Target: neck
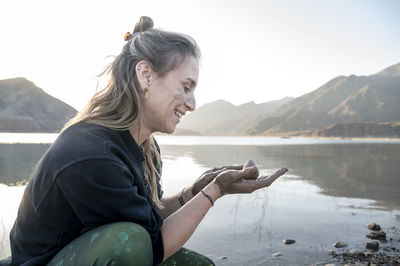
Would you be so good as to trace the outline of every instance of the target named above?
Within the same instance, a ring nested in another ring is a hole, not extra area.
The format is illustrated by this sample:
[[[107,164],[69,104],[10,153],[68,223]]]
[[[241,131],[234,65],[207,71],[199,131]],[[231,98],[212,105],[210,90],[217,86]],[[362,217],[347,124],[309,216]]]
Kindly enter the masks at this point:
[[[143,144],[144,141],[148,139],[153,132],[146,128],[143,123],[137,123],[128,129],[135,141],[139,146]],[[141,124],[141,126],[138,125]]]

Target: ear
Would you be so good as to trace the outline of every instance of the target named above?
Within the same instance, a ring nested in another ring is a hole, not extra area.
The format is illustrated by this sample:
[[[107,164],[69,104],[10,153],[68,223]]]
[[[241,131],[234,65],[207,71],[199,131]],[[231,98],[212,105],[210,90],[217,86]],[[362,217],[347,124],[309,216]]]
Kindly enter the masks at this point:
[[[145,88],[148,88],[151,83],[152,79],[154,78],[154,74],[155,74],[151,67],[149,63],[143,60],[139,62],[138,62],[135,68],[135,69],[137,80],[140,86],[140,88],[137,88],[144,91]]]

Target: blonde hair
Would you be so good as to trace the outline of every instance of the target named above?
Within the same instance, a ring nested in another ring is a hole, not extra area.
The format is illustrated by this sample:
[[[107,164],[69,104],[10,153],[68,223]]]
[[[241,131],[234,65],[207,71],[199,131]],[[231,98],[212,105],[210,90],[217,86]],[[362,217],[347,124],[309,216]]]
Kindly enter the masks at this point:
[[[170,32],[153,28],[154,23],[151,18],[143,16],[135,26],[131,39],[126,43],[121,52],[115,59],[100,75],[110,74],[110,78],[105,88],[97,92],[90,100],[82,110],[65,125],[62,131],[79,122],[85,122],[102,126],[116,130],[127,130],[132,126],[137,124],[140,131],[140,115],[142,111],[142,106],[139,92],[135,69],[137,63],[143,60],[149,63],[155,73],[160,77],[165,75],[176,67],[184,60],[187,55],[200,59],[200,51],[194,39],[184,34]],[[156,170],[156,163],[161,168],[161,157],[152,134],[142,145],[145,156],[144,171],[145,177],[150,186],[152,200],[159,209],[163,207],[158,195],[157,181],[161,179],[161,173]]]

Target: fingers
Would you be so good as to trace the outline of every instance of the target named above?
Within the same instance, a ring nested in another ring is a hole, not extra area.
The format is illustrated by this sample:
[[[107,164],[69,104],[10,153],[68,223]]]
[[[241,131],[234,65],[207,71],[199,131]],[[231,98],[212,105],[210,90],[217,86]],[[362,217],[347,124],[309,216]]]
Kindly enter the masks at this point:
[[[258,176],[258,171],[257,167],[249,167],[239,170],[227,170],[223,172],[229,172],[233,177],[234,175],[235,180],[244,179],[256,179]]]
[[[204,172],[202,176],[205,183],[206,184],[208,184],[210,182],[217,176],[221,173],[228,170],[240,170],[244,167],[241,165],[237,165],[239,166],[229,166],[215,167],[205,172]]]
[[[216,184],[220,187],[220,190],[224,192],[221,194],[244,193],[250,193],[256,190],[270,185],[280,176],[287,172],[289,170],[286,168],[282,168],[278,169],[269,175],[257,178],[258,174],[258,170],[256,166],[252,166],[241,170],[233,170],[233,169],[221,171],[214,180]]]
[[[231,165],[227,166],[215,167],[205,172],[205,173],[209,173],[220,172],[222,170],[241,170],[243,167],[243,165]]]
[[[219,169],[221,170],[217,170],[209,173],[205,176],[206,180],[212,181],[211,180],[213,179],[218,175],[224,171],[226,170],[223,169]]]
[[[242,170],[243,166],[244,165],[229,165],[231,166],[225,166],[219,168],[222,170]]]
[[[258,175],[259,177],[259,172],[258,168],[254,166],[250,166],[250,167],[245,168],[242,170],[243,172],[244,177],[242,178],[249,179],[257,179]]]
[[[229,166],[225,169],[239,170],[243,169],[243,165],[239,165],[235,166]]]
[[[258,188],[266,187],[270,185],[279,177],[286,173],[289,170],[286,168],[280,168],[276,170],[271,174],[266,176],[262,176],[255,180],[256,183]]]

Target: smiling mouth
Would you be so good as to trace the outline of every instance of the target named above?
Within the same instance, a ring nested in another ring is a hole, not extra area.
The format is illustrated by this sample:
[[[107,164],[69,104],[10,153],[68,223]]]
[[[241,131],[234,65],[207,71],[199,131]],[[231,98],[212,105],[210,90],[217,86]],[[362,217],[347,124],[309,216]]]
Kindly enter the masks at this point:
[[[175,113],[175,114],[179,119],[183,117],[184,115],[184,114],[178,111],[173,112]]]

